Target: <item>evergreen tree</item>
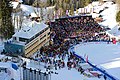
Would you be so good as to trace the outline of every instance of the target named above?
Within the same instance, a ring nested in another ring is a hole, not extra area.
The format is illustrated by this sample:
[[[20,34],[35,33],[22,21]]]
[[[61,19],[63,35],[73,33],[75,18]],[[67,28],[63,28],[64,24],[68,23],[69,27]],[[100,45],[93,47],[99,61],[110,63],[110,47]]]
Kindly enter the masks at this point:
[[[116,16],[116,21],[119,22],[120,22],[120,11],[119,11]]]
[[[89,3],[90,5],[91,0],[85,0],[85,5],[86,7]]]
[[[77,10],[79,7],[79,2],[77,0],[76,5]]]
[[[68,4],[69,4],[70,0],[65,0],[64,2]]]
[[[56,2],[56,0],[52,0],[52,6],[54,6]]]
[[[117,9],[119,10],[116,15],[116,21],[120,23],[120,0],[116,0],[117,6],[118,8]]]
[[[1,6],[0,8],[0,20],[1,18]],[[0,1],[0,5],[2,5],[1,2],[1,0]]]
[[[1,13],[1,8],[0,10],[0,20],[2,16]]]
[[[72,4],[70,10],[70,15],[74,15],[74,4]]]
[[[79,3],[81,9],[82,8],[85,6],[85,0],[79,0],[80,5]]]
[[[46,6],[46,2],[40,1],[42,0],[38,1],[40,0],[35,0],[33,4],[34,7],[37,7],[37,12],[35,12],[37,16],[38,14],[38,17],[41,17],[41,20],[43,20],[43,8],[47,7]],[[40,8],[40,9],[39,10],[39,8]],[[40,16],[39,15],[40,13]]]
[[[120,11],[120,0],[116,0],[117,6]]]
[[[52,5],[52,1],[51,0],[47,0],[47,6],[51,6]]]
[[[3,37],[7,39],[12,37],[12,36],[14,33],[14,26],[12,24],[12,19],[11,15],[12,11],[12,5],[10,4],[10,0],[1,0],[1,4],[3,5],[0,6],[1,8],[1,16],[2,14],[1,18],[2,20],[0,28],[0,33]]]

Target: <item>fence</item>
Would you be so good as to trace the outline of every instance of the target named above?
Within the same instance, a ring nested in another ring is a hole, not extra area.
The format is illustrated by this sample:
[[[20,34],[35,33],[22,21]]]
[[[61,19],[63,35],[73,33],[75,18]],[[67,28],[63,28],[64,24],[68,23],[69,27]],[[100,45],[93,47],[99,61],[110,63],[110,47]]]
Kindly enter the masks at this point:
[[[51,74],[48,74],[48,73],[35,70],[30,69],[32,68],[29,69],[24,67],[23,70],[23,80],[51,80]]]
[[[99,71],[107,77],[107,80],[120,80],[116,78],[109,74],[104,70],[97,67],[91,63],[92,62],[87,61],[89,65],[93,67],[95,69]],[[83,62],[87,62],[84,60],[85,59],[80,56],[76,54],[75,54],[73,45],[70,49],[71,49],[71,54],[72,52],[74,56],[75,55],[78,59],[79,57]]]

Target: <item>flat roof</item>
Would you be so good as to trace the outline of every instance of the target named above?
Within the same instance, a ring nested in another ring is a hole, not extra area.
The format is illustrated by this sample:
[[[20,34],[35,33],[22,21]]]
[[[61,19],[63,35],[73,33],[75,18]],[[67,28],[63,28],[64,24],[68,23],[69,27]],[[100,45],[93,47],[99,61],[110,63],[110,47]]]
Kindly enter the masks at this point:
[[[31,38],[41,31],[48,27],[49,26],[42,22],[30,21],[32,22],[29,22],[25,24],[23,24],[23,28],[20,29],[22,30],[20,30],[13,35],[13,37],[19,37],[27,39],[30,39]]]

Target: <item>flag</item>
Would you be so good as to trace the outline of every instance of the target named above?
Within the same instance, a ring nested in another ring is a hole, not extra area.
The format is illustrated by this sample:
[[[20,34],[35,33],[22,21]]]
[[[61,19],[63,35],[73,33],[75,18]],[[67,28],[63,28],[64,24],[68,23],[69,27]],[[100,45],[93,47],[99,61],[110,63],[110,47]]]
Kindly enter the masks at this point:
[[[68,10],[66,10],[66,15],[68,15]]]
[[[86,57],[86,63],[88,63],[88,54]]]

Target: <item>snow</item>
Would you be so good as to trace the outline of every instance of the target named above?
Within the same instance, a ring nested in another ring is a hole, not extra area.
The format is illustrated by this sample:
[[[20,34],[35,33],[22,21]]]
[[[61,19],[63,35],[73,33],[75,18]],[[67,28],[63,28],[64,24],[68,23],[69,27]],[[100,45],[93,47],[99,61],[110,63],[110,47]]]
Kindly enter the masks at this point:
[[[107,20],[101,23],[101,24],[107,26],[112,29],[114,27],[118,24],[116,21],[116,17],[117,7],[116,9],[117,5],[115,4],[113,5],[112,5],[107,9],[102,12],[101,15],[103,15],[103,19]],[[108,14],[108,12],[109,12],[109,13]],[[111,16],[111,14],[112,14],[112,15]],[[111,21],[112,21],[112,22],[111,23]]]
[[[106,42],[91,42],[89,43],[79,44],[75,46],[75,50],[76,54],[80,55],[80,56],[84,57],[84,55],[88,55],[88,60],[89,60],[96,65],[102,67],[104,69],[110,74],[114,76],[119,79],[120,79],[120,73],[119,75],[120,69],[120,43],[115,44],[109,43],[111,44],[107,44]]]
[[[92,77],[90,78],[82,74],[75,69],[76,68],[71,68],[71,70],[67,70],[69,69],[66,67],[64,68],[63,68],[55,70],[54,69],[51,71],[55,72],[52,74],[51,75],[51,79],[54,80],[79,80],[77,79],[84,80],[104,80],[103,77],[99,78],[95,77]],[[85,70],[86,73],[91,75],[91,73],[90,73],[86,71]],[[87,64],[81,64],[81,67],[83,65],[84,66]],[[56,71],[58,74],[54,74]],[[66,59],[67,59],[67,58],[66,57]]]
[[[21,3],[21,8],[23,12],[25,12],[26,15],[31,15],[33,18],[36,13],[38,17],[39,15],[40,17],[40,13],[41,11],[40,10],[42,9],[38,8],[37,8],[30,6],[22,4]],[[44,17],[44,21],[46,19],[47,15],[48,14],[52,15],[53,13],[54,6],[50,6],[52,7],[42,8]],[[35,14],[33,16],[30,14]],[[52,16],[51,17],[52,19]]]
[[[120,30],[117,29],[120,28],[120,26],[116,25],[118,26],[113,27],[112,30],[108,31],[109,33],[119,38],[120,40]]]
[[[22,3],[23,1],[24,0],[20,0],[18,1]]]
[[[74,45],[76,53],[79,54],[79,55],[84,57],[85,54],[88,55],[88,60],[92,62],[92,63],[97,65],[97,66],[102,68],[104,69],[110,74],[120,79],[119,72],[120,74],[119,70],[120,72],[120,54],[119,50],[120,48],[120,44],[108,44],[105,42],[101,43],[103,42],[96,42],[94,43],[93,42],[89,43],[79,44],[75,46]],[[96,77],[89,78],[81,74],[75,69],[72,68],[71,70],[67,70],[69,69],[67,67],[60,69],[56,70],[52,69],[53,72],[57,72],[58,74],[58,75],[53,73],[52,75],[51,73],[51,79],[54,80],[79,80],[77,79],[86,80],[105,80],[102,78],[94,78]],[[39,69],[39,68],[43,71],[45,71],[44,65],[46,64],[40,63],[40,67],[39,64],[34,62],[35,61],[31,61],[28,59],[23,59],[23,60],[28,62],[27,64],[27,68],[33,67],[31,68],[35,69]],[[2,67],[9,67],[10,65],[3,66],[3,62],[2,64]],[[82,65],[84,66],[84,64],[79,64]],[[16,80],[18,80],[17,78]]]
[[[25,19],[26,21],[27,19],[24,18],[26,17],[27,18],[30,14],[31,16],[29,17],[40,17],[41,12],[40,14],[41,10],[42,9],[34,7],[22,4],[20,4],[21,11],[17,13],[13,13],[12,18],[13,16],[13,23],[15,26],[17,32],[21,27],[21,20],[22,22],[22,23],[26,23]],[[43,21],[46,22],[48,20],[52,20],[53,18],[53,14],[54,16],[53,11],[54,13],[54,7],[56,6],[49,6],[51,7],[42,8],[43,12]],[[16,6],[16,5],[17,4],[13,5]]]
[[[12,2],[14,1],[11,2],[13,6],[13,9],[16,9],[19,3],[20,2]]]
[[[103,22],[98,23],[102,26],[105,26],[111,29],[112,30],[107,31],[107,32],[110,36],[114,36],[115,38],[115,35],[117,39],[120,39],[120,31],[118,29],[120,26],[119,26],[117,21],[116,23],[116,14],[118,11],[117,4],[112,4],[114,3],[109,1],[103,4],[98,3],[100,2],[93,2],[92,5],[94,9],[95,10],[93,11],[97,13],[92,13],[91,14],[93,18],[99,17],[99,15],[102,15],[103,21]],[[99,11],[101,10],[103,10],[100,14]],[[88,5],[89,6],[92,4]],[[107,7],[109,8],[106,8]]]
[[[56,74],[51,74],[51,79],[54,80],[79,80],[77,79],[82,80],[105,80],[102,78],[98,79],[100,78],[94,78],[96,77],[89,78],[80,74],[81,73],[77,72],[78,71],[74,69],[70,70],[66,69],[68,68],[64,68],[62,69],[56,71],[58,71],[58,75]]]
[[[15,79],[16,80],[20,80],[20,70],[14,70],[11,65],[13,63],[11,62],[0,62],[0,68],[6,68],[7,69],[7,73],[3,72],[0,72],[0,76],[1,78],[0,79],[3,80],[11,80],[11,78]],[[9,71],[11,72],[8,72]]]
[[[22,11],[23,11],[28,15],[33,12],[34,12],[33,9],[33,7],[31,6],[21,4]]]
[[[0,60],[4,58],[6,56],[4,55],[0,55]]]

